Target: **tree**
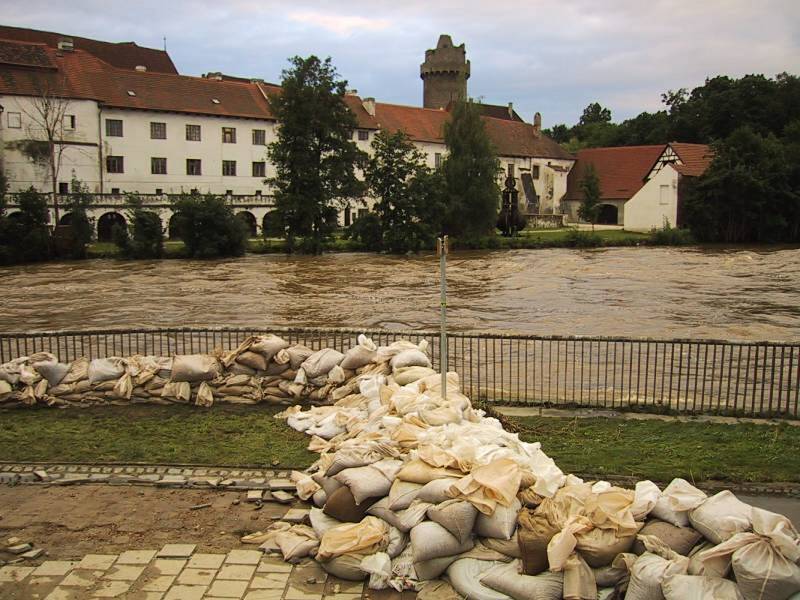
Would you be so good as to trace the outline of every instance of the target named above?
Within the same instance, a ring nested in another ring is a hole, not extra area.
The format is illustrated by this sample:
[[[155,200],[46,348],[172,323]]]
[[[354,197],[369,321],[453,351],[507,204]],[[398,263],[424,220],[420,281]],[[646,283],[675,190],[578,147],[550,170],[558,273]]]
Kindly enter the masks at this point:
[[[378,201],[374,208],[380,219],[382,246],[390,252],[401,253],[420,250],[431,246],[436,236],[441,230],[443,207],[438,187],[431,185],[432,174],[425,164],[425,155],[417,149],[405,133],[400,131],[393,134],[383,131],[377,134],[372,144],[373,154],[367,166],[365,178],[371,192]]]
[[[598,216],[600,207],[599,202],[601,194],[598,175],[593,165],[589,164],[587,167],[580,185],[583,199],[578,209],[578,216],[582,219],[592,224],[592,231]]]
[[[611,112],[609,109],[602,107],[599,103],[595,102],[590,104],[585,108],[579,121],[579,125],[585,125],[595,123],[609,123],[612,118]]]
[[[114,241],[126,257],[140,259],[153,259],[162,258],[164,249],[163,238],[163,228],[160,216],[156,213],[144,209],[142,199],[137,195],[131,194],[127,197],[129,208],[126,214],[129,226],[124,228],[120,227],[116,234]]]
[[[276,176],[266,181],[275,187],[275,204],[280,220],[286,227],[287,249],[290,253],[295,249],[295,237],[304,236],[303,250],[316,254],[322,251],[324,237],[330,232],[335,224],[336,208],[361,195],[365,186],[356,176],[355,169],[362,166],[366,157],[351,139],[353,130],[358,126],[355,117],[344,102],[347,82],[340,79],[329,58],[322,61],[314,55],[307,58],[295,57],[291,59],[291,68],[282,72],[282,93],[269,98],[272,110],[280,124],[277,140],[270,145],[268,155],[276,170]]]
[[[94,227],[93,220],[88,215],[88,210],[93,202],[93,197],[86,185],[73,176],[71,186],[72,192],[68,197],[65,208],[70,216],[69,227],[71,232],[68,251],[71,258],[83,259],[87,257],[87,248],[93,237]]]
[[[560,144],[564,144],[568,142],[572,136],[572,128],[564,124],[556,124],[550,129],[544,129],[543,133],[555,141]]]
[[[459,103],[454,107],[450,121],[445,124],[444,140],[448,150],[448,155],[442,167],[446,197],[446,213],[444,223],[445,232],[467,238],[474,238],[489,234],[494,230],[500,198],[497,176],[500,168],[498,159],[486,132],[477,106],[472,101]]]
[[[209,194],[205,195],[194,194],[188,195],[184,194],[173,201],[177,230],[186,247],[189,257],[206,258],[221,256],[239,256],[244,254],[248,237],[245,224],[234,214],[232,209],[223,198]]]
[[[28,190],[17,194],[18,212],[8,216],[0,213],[0,262],[8,264],[47,260],[51,256],[49,230],[47,225],[49,217],[45,198],[31,186]]]

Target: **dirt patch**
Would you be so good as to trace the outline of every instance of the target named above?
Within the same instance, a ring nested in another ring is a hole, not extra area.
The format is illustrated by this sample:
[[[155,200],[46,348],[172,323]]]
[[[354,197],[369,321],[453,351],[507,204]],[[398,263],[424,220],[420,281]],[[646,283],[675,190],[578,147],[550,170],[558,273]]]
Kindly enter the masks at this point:
[[[195,543],[199,552],[227,551],[233,548],[244,547],[239,541],[241,535],[266,528],[273,520],[283,516],[290,506],[267,501],[260,510],[254,510],[254,504],[244,502],[245,493],[231,491],[168,489],[132,486],[83,485],[66,487],[17,486],[0,488],[0,541],[15,536],[46,550],[49,558],[65,559],[78,558],[88,553],[120,551],[130,549],[160,549],[165,543]],[[211,507],[195,510],[190,507],[210,503]],[[0,551],[0,560],[14,558]]]

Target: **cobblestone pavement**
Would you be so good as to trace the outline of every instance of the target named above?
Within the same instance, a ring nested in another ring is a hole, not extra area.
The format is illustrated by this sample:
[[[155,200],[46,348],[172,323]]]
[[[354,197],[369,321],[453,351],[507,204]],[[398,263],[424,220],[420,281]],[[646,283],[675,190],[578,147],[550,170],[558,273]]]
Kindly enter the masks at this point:
[[[366,591],[364,582],[350,582],[330,577],[313,561],[308,560],[295,566],[265,555],[259,550],[232,550],[226,553],[212,554],[196,553],[194,544],[168,544],[159,549],[125,551],[118,554],[88,554],[77,560],[47,560],[37,566],[7,565],[0,568],[0,598],[56,600],[77,600],[87,598],[122,598],[134,600],[198,600],[204,598],[259,600],[360,600],[365,596],[370,600],[400,600],[408,594]]]

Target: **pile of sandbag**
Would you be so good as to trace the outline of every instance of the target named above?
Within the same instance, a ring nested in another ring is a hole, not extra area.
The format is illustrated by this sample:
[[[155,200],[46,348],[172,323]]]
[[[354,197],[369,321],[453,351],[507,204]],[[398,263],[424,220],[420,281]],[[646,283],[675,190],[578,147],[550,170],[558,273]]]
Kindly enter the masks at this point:
[[[391,373],[390,361],[398,358],[398,373],[432,372],[426,352],[427,342],[416,345],[402,341],[380,348],[364,335],[359,336],[356,344],[344,354],[328,347],[317,351],[300,344],[293,345],[276,335],[268,334],[248,338],[234,350],[209,354],[177,355],[169,357],[147,356],[113,357],[93,359],[80,358],[70,363],[62,363],[51,353],[41,352],[15,359],[0,366],[0,407],[43,405],[56,406],[138,403],[178,403],[210,406],[215,402],[250,404],[264,403],[288,405],[298,402],[322,403],[352,394],[362,377]]]
[[[442,395],[441,376],[422,366],[403,364],[401,351],[387,359],[392,373],[362,377],[348,395],[338,395],[334,404],[303,409],[296,405],[279,414],[289,426],[312,437],[308,447],[321,455],[309,471],[292,473],[300,497],[313,503],[309,525],[280,523],[248,539],[292,562],[313,557],[327,572],[348,580],[369,580],[369,587],[422,590],[432,581],[442,577],[464,598],[483,600],[516,600],[622,598],[633,600],[724,598],[783,600],[800,591],[800,536],[786,517],[750,507],[726,491],[710,497],[683,479],[676,479],[663,490],[648,480],[637,483],[634,489],[623,489],[602,481],[588,482],[562,472],[536,443],[526,443],[479,410],[461,393],[456,373],[447,374],[447,395]]]

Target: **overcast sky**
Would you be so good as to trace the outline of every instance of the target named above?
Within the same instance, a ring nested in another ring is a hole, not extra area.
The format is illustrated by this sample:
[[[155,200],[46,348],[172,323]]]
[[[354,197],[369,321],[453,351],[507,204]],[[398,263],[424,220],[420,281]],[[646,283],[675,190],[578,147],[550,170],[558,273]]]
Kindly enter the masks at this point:
[[[180,73],[194,76],[211,70],[278,81],[290,55],[331,56],[342,77],[363,96],[373,96],[382,101],[421,106],[423,89],[418,70],[426,48],[434,47],[440,33],[450,33],[456,44],[465,43],[472,70],[468,94],[487,103],[506,104],[511,101],[526,121],[540,110],[545,128],[559,122],[575,123],[588,102],[597,101],[611,108],[615,121],[659,108],[662,91],[701,85],[706,77],[721,74],[740,76],[747,73],[800,73],[800,0],[530,0],[526,2],[385,0],[324,2],[253,0],[0,0],[2,24],[36,28],[111,41],[134,41],[144,46],[161,47],[166,36],[168,50]]]

